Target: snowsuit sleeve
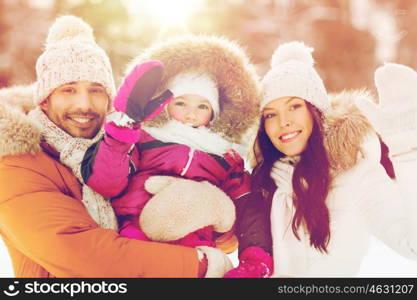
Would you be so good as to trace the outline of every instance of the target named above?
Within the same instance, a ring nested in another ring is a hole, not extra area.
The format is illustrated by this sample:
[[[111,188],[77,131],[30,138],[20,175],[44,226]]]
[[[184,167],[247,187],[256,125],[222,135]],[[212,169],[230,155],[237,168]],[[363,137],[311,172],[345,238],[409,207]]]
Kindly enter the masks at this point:
[[[84,157],[81,167],[83,178],[87,185],[105,197],[112,198],[112,205],[118,220],[121,236],[143,240],[148,240],[145,235],[139,227],[138,218],[144,205],[149,198],[149,194],[144,190],[144,181],[150,176],[145,174],[135,173],[139,166],[139,159],[140,155],[136,144],[120,142],[105,134],[101,140],[90,147]]]
[[[396,180],[391,180],[387,175],[381,165],[376,165],[367,172],[366,176],[367,180],[360,189],[361,209],[365,222],[373,234],[387,245],[397,252],[405,257],[412,259],[417,260],[417,178],[416,174],[417,166],[417,150],[413,152],[396,157],[392,159],[396,176]]]
[[[125,189],[129,182],[129,175],[132,167],[137,167],[133,162],[133,156],[139,156],[138,152],[133,148],[133,144],[125,143],[120,142],[105,134],[102,139],[90,147],[86,152],[82,163],[81,170],[84,182],[94,190],[105,197],[112,198],[121,194]]]

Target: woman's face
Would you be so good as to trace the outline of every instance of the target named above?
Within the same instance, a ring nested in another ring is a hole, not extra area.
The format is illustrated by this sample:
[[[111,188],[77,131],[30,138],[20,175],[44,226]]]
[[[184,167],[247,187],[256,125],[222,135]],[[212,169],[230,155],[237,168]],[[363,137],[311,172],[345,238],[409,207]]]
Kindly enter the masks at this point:
[[[300,154],[305,150],[309,138],[313,129],[313,118],[304,100],[296,97],[282,97],[269,102],[262,111],[262,115],[266,132],[276,149],[288,156],[295,156]]]

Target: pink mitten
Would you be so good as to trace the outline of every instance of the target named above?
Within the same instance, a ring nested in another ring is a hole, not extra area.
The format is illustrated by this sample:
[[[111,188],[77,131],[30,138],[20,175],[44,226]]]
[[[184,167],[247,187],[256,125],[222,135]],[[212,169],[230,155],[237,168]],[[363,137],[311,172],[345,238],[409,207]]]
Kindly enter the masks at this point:
[[[116,125],[116,123],[112,121],[106,123],[104,128],[107,135],[111,136],[113,138],[118,141],[125,143],[133,144],[138,142],[140,139],[141,131],[137,129],[139,129],[140,125],[138,124],[134,126],[133,125],[129,126],[122,126]]]
[[[116,111],[123,112],[129,116],[132,119],[136,121],[143,121],[142,117],[143,109],[149,100],[151,100],[153,96],[160,84],[161,79],[164,66],[160,61],[150,61],[135,66],[124,79],[117,92],[117,94],[114,100],[114,107]]]
[[[136,143],[140,137],[138,130],[138,123],[151,119],[160,113],[163,109],[173,98],[171,91],[166,91],[156,98],[152,98],[154,94],[160,85],[164,66],[160,61],[150,61],[135,66],[125,78],[118,91],[113,103],[115,111],[109,114],[106,118],[105,132],[118,141],[129,143]]]
[[[227,272],[224,276],[224,278],[260,278],[271,277],[273,270],[273,258],[265,251],[262,248],[253,246],[245,249],[240,255],[239,260],[240,261],[239,266]]]
[[[149,241],[149,240],[145,234],[140,230],[138,226],[136,226],[130,222],[126,222],[120,230],[119,234],[124,237],[134,239],[145,241]]]

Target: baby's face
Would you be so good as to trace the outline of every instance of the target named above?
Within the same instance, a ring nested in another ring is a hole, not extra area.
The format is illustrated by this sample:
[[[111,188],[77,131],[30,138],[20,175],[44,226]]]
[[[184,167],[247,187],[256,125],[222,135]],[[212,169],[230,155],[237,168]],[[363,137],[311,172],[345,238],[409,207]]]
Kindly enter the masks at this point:
[[[190,94],[186,94],[177,97],[172,101],[168,104],[168,113],[170,117],[185,124],[195,127],[205,126],[209,123],[212,118],[213,114],[213,110],[210,102],[206,99],[198,95]]]

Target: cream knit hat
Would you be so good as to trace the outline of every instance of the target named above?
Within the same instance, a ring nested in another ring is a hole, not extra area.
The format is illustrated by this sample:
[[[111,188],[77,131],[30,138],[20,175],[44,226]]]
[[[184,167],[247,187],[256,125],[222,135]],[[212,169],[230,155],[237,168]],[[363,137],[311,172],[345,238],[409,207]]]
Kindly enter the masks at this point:
[[[215,116],[219,115],[219,98],[218,89],[216,83],[206,74],[202,73],[190,72],[182,73],[175,76],[167,85],[167,87],[174,95],[176,97],[187,94],[199,95],[207,99],[210,103],[212,107]]]
[[[307,47],[304,43],[296,41],[280,45],[272,55],[271,70],[265,76],[262,81],[264,94],[261,104],[261,110],[271,101],[283,97],[291,96],[301,98],[311,103],[323,112],[330,108],[330,104],[324,84],[314,68],[314,60],[312,56],[313,48]]]
[[[72,16],[63,16],[58,18],[51,27],[46,41],[44,53],[38,58],[36,65],[37,81],[35,85],[34,96],[34,100],[36,105],[45,100],[53,90],[62,85],[70,82],[83,81],[83,80],[98,83],[104,86],[111,100],[113,100],[115,93],[115,88],[110,61],[104,50],[97,45],[94,38],[92,28],[78,17]]]

